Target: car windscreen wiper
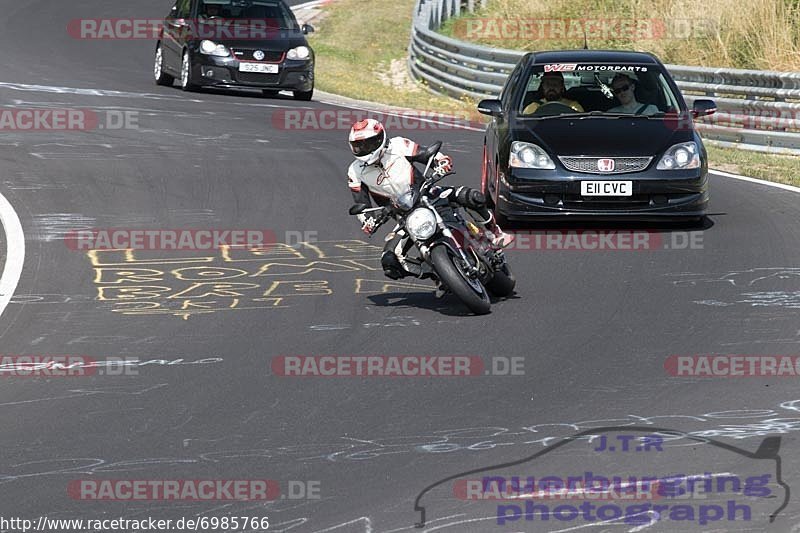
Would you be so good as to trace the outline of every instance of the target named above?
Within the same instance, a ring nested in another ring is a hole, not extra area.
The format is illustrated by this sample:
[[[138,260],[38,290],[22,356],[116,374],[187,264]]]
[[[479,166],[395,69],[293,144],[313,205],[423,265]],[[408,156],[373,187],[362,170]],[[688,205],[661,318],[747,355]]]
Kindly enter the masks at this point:
[[[521,119],[530,120],[544,120],[558,118],[567,118],[574,117],[580,115],[584,115],[587,113],[575,113],[565,112],[563,113],[556,114],[538,115],[532,114],[524,115],[520,114],[517,118]],[[601,113],[592,111],[594,112],[589,113]]]
[[[612,113],[594,110],[587,112],[571,114],[565,114],[568,116],[579,118],[590,118],[599,117],[611,119],[640,118],[652,119],[653,118],[660,119],[664,118],[665,114],[666,113],[662,112],[650,115],[625,113],[618,113],[616,112]]]
[[[582,112],[577,112],[571,113],[567,112],[553,115],[537,116],[532,115],[520,117],[522,118],[540,120],[558,118],[564,118],[571,119],[575,118],[579,119],[592,118],[602,118],[613,119],[625,117],[627,115],[610,114],[600,111],[594,110],[596,111]]]

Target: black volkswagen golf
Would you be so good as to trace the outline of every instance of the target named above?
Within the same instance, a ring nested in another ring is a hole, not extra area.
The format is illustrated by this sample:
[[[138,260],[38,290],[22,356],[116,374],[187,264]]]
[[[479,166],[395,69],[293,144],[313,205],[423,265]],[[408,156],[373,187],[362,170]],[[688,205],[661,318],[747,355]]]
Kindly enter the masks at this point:
[[[576,50],[529,53],[523,56],[510,75],[498,100],[485,100],[479,103],[479,111],[492,117],[485,136],[482,188],[493,203],[498,221],[560,217],[578,220],[605,219],[663,219],[667,217],[700,221],[705,214],[709,199],[706,150],[693,124],[693,118],[713,113],[716,109],[714,101],[698,99],[690,111],[675,83],[661,62],[653,55],[641,52]]]
[[[185,91],[205,86],[227,88],[240,87],[259,88],[268,96],[283,90],[291,90],[297,100],[311,100],[314,87],[314,55],[304,35],[314,30],[310,25],[299,26],[294,14],[282,0],[177,0],[164,21],[155,51],[154,76],[158,85],[172,85],[176,77]]]

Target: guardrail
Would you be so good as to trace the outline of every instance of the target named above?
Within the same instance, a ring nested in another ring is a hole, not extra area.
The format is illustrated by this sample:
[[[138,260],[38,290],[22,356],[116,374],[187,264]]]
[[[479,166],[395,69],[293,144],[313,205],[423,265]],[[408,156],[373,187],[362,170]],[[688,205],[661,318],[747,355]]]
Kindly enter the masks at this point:
[[[800,155],[800,73],[711,68],[675,65],[666,65],[690,107],[696,98],[713,98],[719,108],[716,114],[697,119],[697,127],[704,138],[718,145],[763,152]],[[436,32],[446,20],[466,12],[474,12],[477,4],[484,6],[488,0],[417,0],[410,39],[408,67],[413,78],[425,82],[430,89],[456,98],[467,97],[478,100],[498,96],[506,79],[523,52],[477,45],[444,36]]]

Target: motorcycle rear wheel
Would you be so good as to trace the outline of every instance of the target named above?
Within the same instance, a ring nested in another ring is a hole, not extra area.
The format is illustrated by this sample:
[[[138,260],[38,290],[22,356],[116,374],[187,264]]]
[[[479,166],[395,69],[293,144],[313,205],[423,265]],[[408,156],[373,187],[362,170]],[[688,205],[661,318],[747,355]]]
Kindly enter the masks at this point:
[[[431,261],[440,279],[452,293],[456,295],[466,306],[470,311],[478,315],[488,314],[491,308],[491,304],[487,290],[478,280],[472,280],[457,266],[460,260],[446,245],[439,245],[431,248]]]

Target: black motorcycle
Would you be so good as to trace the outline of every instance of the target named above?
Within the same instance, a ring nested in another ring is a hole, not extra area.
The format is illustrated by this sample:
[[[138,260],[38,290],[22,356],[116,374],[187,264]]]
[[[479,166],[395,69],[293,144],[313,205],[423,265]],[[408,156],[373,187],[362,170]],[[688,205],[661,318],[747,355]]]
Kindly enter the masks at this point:
[[[433,185],[456,172],[439,175],[428,172],[442,143],[438,142],[413,158],[412,163],[428,161],[422,176],[424,180],[418,189],[413,188],[395,199],[387,206],[368,209],[366,205],[361,203],[353,205],[349,211],[351,215],[371,213],[377,214],[373,231],[391,219],[398,221],[392,235],[402,235],[401,245],[397,249],[407,250],[400,258],[401,262],[418,267],[422,277],[428,277],[441,283],[442,289],[456,295],[474,314],[486,314],[490,312],[491,305],[489,293],[500,298],[510,295],[515,288],[515,280],[507,263],[503,250],[494,245],[483,230],[474,223],[463,207],[449,201],[452,189],[437,190]]]

